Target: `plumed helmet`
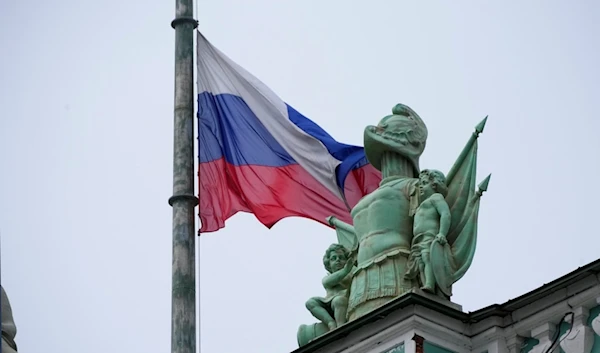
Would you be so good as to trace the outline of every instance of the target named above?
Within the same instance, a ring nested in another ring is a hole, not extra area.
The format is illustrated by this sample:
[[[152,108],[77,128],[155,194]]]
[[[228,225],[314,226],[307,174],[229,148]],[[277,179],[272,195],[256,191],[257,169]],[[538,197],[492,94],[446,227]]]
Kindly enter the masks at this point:
[[[424,123],[417,113],[407,106],[402,104],[397,104],[392,110],[392,114],[385,117],[381,120],[377,126],[366,126],[364,133],[364,145],[366,157],[371,165],[381,171],[381,160],[383,153],[388,151],[398,153],[407,159],[411,164],[414,170],[414,175],[417,176],[419,172],[419,159],[425,148],[428,132]]]

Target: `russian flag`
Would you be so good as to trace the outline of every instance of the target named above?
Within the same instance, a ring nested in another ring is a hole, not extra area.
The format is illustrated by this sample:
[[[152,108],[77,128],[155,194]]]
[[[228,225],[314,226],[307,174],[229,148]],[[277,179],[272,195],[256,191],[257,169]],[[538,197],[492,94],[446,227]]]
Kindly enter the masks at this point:
[[[251,213],[269,229],[282,218],[292,216],[305,217],[326,224],[327,216],[334,216],[348,223],[352,222],[349,210],[364,196],[377,188],[382,175],[368,163],[362,147],[339,143],[320,127],[287,104],[265,85],[210,44],[202,34],[197,32],[199,162],[199,213],[201,221],[201,233],[215,231],[225,226],[225,221],[239,211]]]

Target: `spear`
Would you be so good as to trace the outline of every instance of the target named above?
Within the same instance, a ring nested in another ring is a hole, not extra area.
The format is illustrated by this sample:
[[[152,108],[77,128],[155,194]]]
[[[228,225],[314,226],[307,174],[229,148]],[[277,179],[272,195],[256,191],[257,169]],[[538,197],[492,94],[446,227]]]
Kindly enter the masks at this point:
[[[480,199],[483,193],[487,191],[489,183],[491,176],[491,174],[490,174],[478,185],[478,189],[476,193]]]
[[[470,151],[476,142],[480,134],[483,132],[488,116],[486,116],[480,123],[476,125],[475,130],[472,134],[466,145],[463,149],[461,153],[449,172],[447,174],[446,178],[448,185],[456,175],[462,164],[465,158],[470,155]]]

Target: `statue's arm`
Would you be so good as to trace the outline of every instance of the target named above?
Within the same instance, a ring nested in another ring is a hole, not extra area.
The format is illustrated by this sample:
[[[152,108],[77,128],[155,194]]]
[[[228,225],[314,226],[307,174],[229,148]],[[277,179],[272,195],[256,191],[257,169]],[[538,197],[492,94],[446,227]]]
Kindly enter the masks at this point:
[[[354,227],[348,223],[344,222],[337,218],[333,216],[329,216],[326,220],[331,225],[338,229],[340,229],[347,232],[354,233],[355,231]]]
[[[333,216],[327,218],[328,223],[333,226],[336,230],[337,237],[338,239],[338,243],[342,245],[351,251],[355,251],[358,246],[358,243],[354,227],[351,225],[340,220]]]
[[[447,236],[451,225],[451,214],[449,206],[441,194],[435,194],[432,198],[433,204],[437,211],[440,216],[440,227],[439,234],[444,235],[442,236]]]
[[[345,279],[353,269],[354,259],[351,259],[346,263],[345,267],[340,270],[329,275],[324,278],[322,283],[325,288],[332,287],[337,285]]]

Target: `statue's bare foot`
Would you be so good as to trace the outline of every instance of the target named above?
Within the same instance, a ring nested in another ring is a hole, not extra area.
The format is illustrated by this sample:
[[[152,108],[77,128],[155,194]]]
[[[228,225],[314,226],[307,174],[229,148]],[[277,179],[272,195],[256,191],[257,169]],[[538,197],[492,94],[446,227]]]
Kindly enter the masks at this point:
[[[422,289],[420,290],[422,290],[429,293],[434,293],[434,289],[432,287],[428,286],[424,286],[420,288]]]
[[[337,327],[335,322],[330,322],[326,325],[329,327],[330,331],[336,329],[336,327]]]

